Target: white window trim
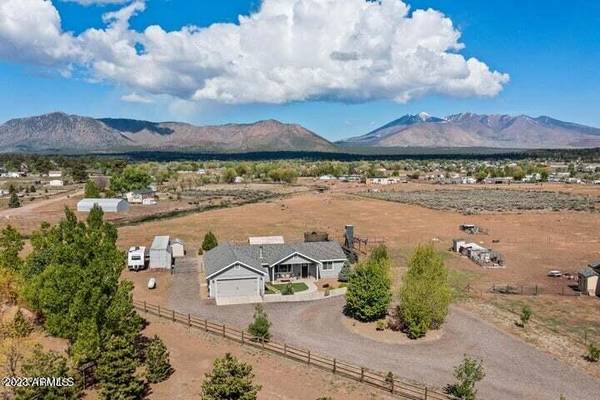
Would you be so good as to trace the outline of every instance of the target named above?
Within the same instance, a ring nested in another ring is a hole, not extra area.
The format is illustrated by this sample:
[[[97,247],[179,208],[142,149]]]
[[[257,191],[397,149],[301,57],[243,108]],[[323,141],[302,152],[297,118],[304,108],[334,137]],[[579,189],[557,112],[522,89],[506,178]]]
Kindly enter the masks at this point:
[[[322,270],[325,271],[331,271],[335,269],[333,261],[324,261],[322,264]]]

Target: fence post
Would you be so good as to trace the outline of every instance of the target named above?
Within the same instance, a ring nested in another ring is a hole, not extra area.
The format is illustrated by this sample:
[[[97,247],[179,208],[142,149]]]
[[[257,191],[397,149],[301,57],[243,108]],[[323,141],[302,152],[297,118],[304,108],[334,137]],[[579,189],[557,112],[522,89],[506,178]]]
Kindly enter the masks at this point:
[[[287,356],[287,343],[284,343],[284,355]]]
[[[538,286],[536,283],[535,290],[535,294],[537,297],[538,293]]]
[[[172,321],[175,322],[175,310],[172,310]]]
[[[226,328],[225,324],[223,324],[222,331],[223,338],[224,337],[226,337]]]
[[[428,398],[428,389],[426,385],[424,393],[424,400],[427,400]]]
[[[147,304],[145,300],[144,303],[144,312],[147,313]]]
[[[204,323],[205,331],[208,332],[208,322],[205,318]]]
[[[337,365],[335,357],[333,360],[333,371],[332,371],[334,375],[336,373],[336,369]]]
[[[308,350],[307,355],[307,364],[310,365],[310,361],[311,355],[310,350]]]
[[[243,346],[244,344],[244,332],[242,329],[241,334],[241,342]]]
[[[361,382],[365,381],[364,380],[364,377],[365,371],[364,367],[361,367],[360,383]]]
[[[391,388],[391,393],[394,394],[394,378],[392,373],[390,373],[390,377],[391,378],[390,380],[391,386],[390,390]]]
[[[191,327],[191,316],[188,312],[188,327]]]

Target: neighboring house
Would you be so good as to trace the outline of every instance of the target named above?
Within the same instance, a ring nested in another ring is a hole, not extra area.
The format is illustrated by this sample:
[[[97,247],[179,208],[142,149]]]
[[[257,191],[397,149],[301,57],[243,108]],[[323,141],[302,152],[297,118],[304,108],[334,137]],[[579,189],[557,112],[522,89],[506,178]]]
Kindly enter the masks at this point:
[[[149,265],[149,269],[171,269],[173,264],[173,260],[171,244],[169,236],[156,236],[153,241],[149,253],[150,258]]]
[[[48,183],[49,186],[56,187],[60,187],[64,186],[64,184],[63,180],[57,179],[53,179],[55,180],[50,180]]]
[[[125,212],[129,210],[129,205],[127,201],[123,199],[117,198],[84,198],[77,203],[77,212],[90,212],[94,205],[98,205],[105,212]]]
[[[132,204],[143,204],[145,200],[154,199],[155,194],[154,190],[148,188],[148,189],[135,190],[127,193],[125,196],[128,202]]]
[[[54,178],[58,178],[62,177],[62,171],[49,171],[48,173],[48,177]]]
[[[369,185],[388,185],[393,184],[400,183],[404,180],[403,179],[399,177],[372,177],[366,179],[366,184]]]
[[[319,177],[319,180],[325,181],[336,180],[338,179],[335,176],[331,175],[323,175]]]
[[[264,296],[265,282],[273,282],[283,279],[287,280],[299,278],[317,279],[331,277],[337,277],[347,259],[339,243],[332,241],[326,242],[307,242],[253,245],[249,244],[239,245],[228,243],[222,244],[204,254],[204,267],[210,298],[215,298],[249,296]]]
[[[177,258],[184,257],[186,254],[184,242],[182,240],[175,238],[171,243],[171,250],[172,256],[173,258]]]

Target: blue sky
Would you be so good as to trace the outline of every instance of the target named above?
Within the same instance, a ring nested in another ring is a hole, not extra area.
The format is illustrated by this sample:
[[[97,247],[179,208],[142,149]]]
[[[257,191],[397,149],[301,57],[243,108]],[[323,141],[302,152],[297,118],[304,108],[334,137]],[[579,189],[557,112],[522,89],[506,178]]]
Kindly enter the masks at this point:
[[[564,120],[600,126],[600,2],[583,0],[568,2],[555,0],[529,1],[414,0],[407,3],[414,9],[434,8],[452,20],[454,26],[461,34],[460,42],[466,46],[457,52],[466,58],[475,57],[487,65],[490,70],[510,75],[510,81],[502,84],[502,90],[494,95],[445,93],[437,87],[404,103],[390,99],[388,95],[378,95],[377,90],[386,91],[385,87],[362,86],[339,95],[334,92],[321,92],[307,100],[298,100],[293,94],[276,104],[264,104],[264,97],[255,96],[241,103],[228,104],[217,98],[188,101],[181,98],[188,95],[185,88],[175,94],[161,82],[160,88],[129,84],[126,78],[103,75],[102,80],[82,72],[76,67],[68,77],[56,72],[61,69],[54,64],[50,67],[35,57],[25,60],[14,57],[0,48],[0,86],[4,95],[0,97],[0,121],[57,110],[96,117],[122,117],[155,120],[175,120],[201,124],[216,124],[230,122],[248,122],[272,118],[301,124],[332,140],[364,133],[404,114],[424,111],[440,116],[466,111],[485,113],[548,115]],[[213,2],[180,0],[147,0],[145,9],[129,18],[130,30],[140,32],[150,25],[158,25],[166,32],[179,30],[186,25],[205,27],[215,23],[237,23],[238,15],[246,15],[259,10],[259,1],[237,0]],[[61,18],[62,30],[76,36],[91,28],[107,27],[102,18],[104,13],[121,9],[124,5],[87,6],[54,0],[53,4]],[[146,103],[123,101],[122,97],[133,92],[153,101]],[[352,96],[364,90],[370,91],[367,97],[345,101],[344,94]]]

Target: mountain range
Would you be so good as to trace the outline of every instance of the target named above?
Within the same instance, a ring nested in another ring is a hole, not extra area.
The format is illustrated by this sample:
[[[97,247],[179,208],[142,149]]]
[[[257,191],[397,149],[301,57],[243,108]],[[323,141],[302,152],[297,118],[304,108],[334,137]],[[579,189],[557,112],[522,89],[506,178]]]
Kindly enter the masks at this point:
[[[364,135],[344,140],[337,144],[344,146],[410,147],[479,147],[523,149],[578,148],[600,147],[600,129],[573,123],[561,121],[546,116],[534,117],[523,115],[516,116],[504,115],[485,115],[470,113],[455,114],[442,118],[432,116],[426,113],[421,113],[416,115],[406,115]]]
[[[93,118],[56,112],[43,115],[10,120],[0,126],[0,152],[85,153],[144,151],[168,151],[222,153],[281,151],[327,152],[346,151],[350,148],[374,148],[415,147],[424,148],[477,147],[521,149],[562,148],[581,148],[600,147],[600,129],[573,123],[560,121],[546,116],[539,117],[500,115],[484,115],[469,113],[457,114],[442,118],[423,113],[403,116],[364,135],[333,143],[297,124],[287,124],[272,119],[248,124],[233,124],[202,126],[176,122],[153,122],[129,119]]]

